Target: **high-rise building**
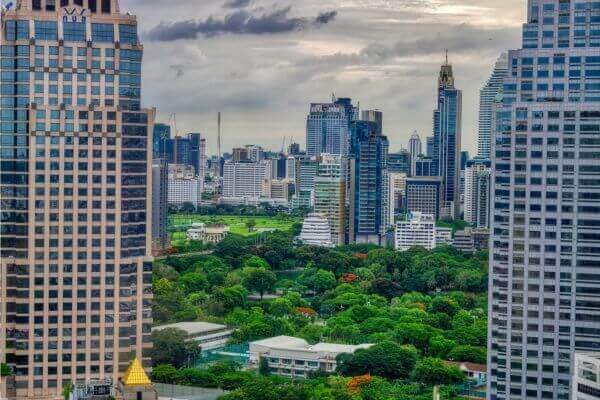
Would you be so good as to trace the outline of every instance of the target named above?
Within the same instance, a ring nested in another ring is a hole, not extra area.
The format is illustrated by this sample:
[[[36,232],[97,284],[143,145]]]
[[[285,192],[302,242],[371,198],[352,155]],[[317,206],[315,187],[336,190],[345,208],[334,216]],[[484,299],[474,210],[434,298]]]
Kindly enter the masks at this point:
[[[169,125],[158,123],[154,124],[153,141],[153,158],[158,159],[158,158],[165,159],[165,161],[168,161],[167,156],[168,158],[168,143],[170,139],[171,135],[171,129]]]
[[[395,153],[389,153],[387,163],[388,171],[391,173],[404,173],[410,176],[411,166],[411,153],[403,149]]]
[[[430,136],[426,138],[426,156],[429,157],[433,158],[434,154],[434,137],[432,136]]]
[[[388,150],[389,145],[387,137],[380,134],[377,123],[366,121],[357,121],[352,124],[352,140],[350,166],[350,242],[364,243],[383,244],[390,223],[389,218],[389,181],[387,168]]]
[[[436,219],[440,219],[441,215],[442,181],[440,177],[414,177],[406,179],[405,211],[411,213],[420,212],[424,214],[432,214]]]
[[[204,181],[203,177],[197,176],[194,167],[189,165],[168,164],[168,205],[179,206],[179,207],[187,203],[197,206],[201,205],[202,195],[204,188]]]
[[[442,178],[443,188],[442,207],[447,217],[458,218],[460,214],[460,162],[462,119],[462,92],[456,88],[452,67],[446,59],[446,63],[442,65],[438,81],[438,95],[437,108],[434,112],[433,121],[434,142],[433,147],[433,167],[436,174]]]
[[[407,175],[404,173],[397,173],[389,172],[390,186],[389,185],[390,199],[390,221],[393,226],[395,220],[395,216],[403,211],[404,205],[404,201],[406,190],[406,183]]]
[[[490,198],[490,183],[491,169],[484,163],[479,163],[475,162],[467,166],[465,173],[464,210],[464,220],[469,223],[474,225],[479,228],[489,228]]]
[[[479,123],[478,146],[478,156],[489,160],[491,156],[491,136],[492,128],[493,106],[495,100],[503,88],[503,79],[508,76],[508,53],[503,53],[496,62],[491,75],[480,91],[479,110]]]
[[[329,223],[326,217],[320,214],[314,213],[310,213],[304,220],[300,236],[298,238],[300,242],[307,245],[323,247],[334,247]]]
[[[169,247],[169,236],[167,231],[168,223],[168,165],[165,159],[158,158],[154,158],[152,165],[152,246],[153,254],[157,255]]]
[[[291,143],[288,148],[288,155],[292,156],[301,154],[300,144],[296,143]]]
[[[151,347],[152,247],[151,223],[152,195],[152,138],[155,110],[141,108],[141,66],[143,49],[138,39],[136,16],[120,12],[118,0],[86,1],[83,9],[81,1],[19,0],[11,10],[2,11],[0,37],[2,152],[1,208],[2,236],[0,243],[0,363],[7,363],[16,374],[16,399],[57,399],[66,384],[108,379],[115,385],[131,361],[138,357],[146,367],[150,366],[147,350]]]
[[[296,182],[295,186],[296,192],[294,198],[294,207],[312,208],[314,205],[314,200],[315,178],[317,173],[318,163],[318,157],[313,157],[305,155],[303,156],[295,156],[296,162]]]
[[[236,162],[228,161],[224,163],[223,176],[223,198],[226,200],[256,200],[260,198],[262,194],[263,182],[265,178],[271,179],[270,163],[263,161],[258,163],[244,162]]]
[[[422,154],[422,145],[421,140],[419,136],[416,131],[415,131],[411,137],[408,144],[408,148],[411,158],[410,175],[415,177],[416,173],[416,166],[417,160]]]
[[[348,155],[350,143],[350,126],[352,122],[358,119],[358,108],[352,105],[351,99],[345,98],[334,99],[332,103],[313,103],[310,108],[310,112],[307,118],[306,138],[307,152],[307,156],[318,156],[323,153]]]
[[[574,354],[600,349],[600,280],[597,275],[600,262],[600,207],[599,163],[600,145],[597,138],[600,127],[600,40],[594,22],[600,18],[600,6],[593,1],[529,0],[527,22],[523,26],[523,47],[509,52],[510,75],[504,79],[502,96],[494,109],[492,144],[493,167],[491,181],[493,185],[490,268],[489,334],[489,397],[496,400],[549,399],[568,399],[574,368]]]
[[[433,159],[429,157],[419,157],[416,162],[415,167],[415,172],[414,177],[420,177],[435,176],[433,169]]]
[[[166,156],[169,164],[190,165],[194,167],[196,174],[204,176],[206,172],[206,166],[207,162],[206,155],[206,142],[200,133],[189,133],[186,137],[179,136],[166,140]]]
[[[297,165],[296,158],[292,156],[289,156],[286,160],[286,167],[285,169],[286,173],[285,178],[294,182],[296,181],[296,177]]]
[[[373,122],[377,124],[378,128],[378,132],[383,135],[383,114],[381,111],[377,110],[363,110],[361,113],[361,120]]]
[[[326,217],[330,225],[331,237],[335,245],[343,245],[346,243],[347,221],[347,212],[346,191],[347,183],[346,179],[347,175],[347,159],[339,155],[322,154],[317,169],[317,174],[315,178],[315,197],[314,212]]]

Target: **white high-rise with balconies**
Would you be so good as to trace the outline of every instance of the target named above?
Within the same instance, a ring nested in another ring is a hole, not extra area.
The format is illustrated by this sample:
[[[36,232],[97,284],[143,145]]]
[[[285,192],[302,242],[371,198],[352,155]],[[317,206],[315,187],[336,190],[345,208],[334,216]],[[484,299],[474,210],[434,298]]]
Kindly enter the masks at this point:
[[[503,88],[503,80],[508,74],[508,53],[503,53],[496,62],[491,75],[480,91],[479,112],[478,152],[478,156],[484,159],[490,159],[491,155],[491,137],[492,127],[493,107],[495,100]]]
[[[418,158],[422,153],[422,143],[420,138],[417,132],[415,131],[409,140],[408,147],[409,153],[410,151],[411,159],[410,176],[416,176],[416,166]]]
[[[574,353],[600,349],[600,155],[600,28],[600,2],[587,0],[528,0],[527,22],[523,28],[523,48],[509,52],[509,76],[504,79],[503,95],[494,109],[493,144],[491,241],[490,264],[488,398],[494,400],[568,399],[574,370]]]
[[[1,181],[0,302],[0,363],[7,363],[14,372],[16,385],[13,392],[0,393],[0,398],[27,399],[58,399],[65,385],[100,380],[113,387],[133,359],[140,358],[146,367],[150,366],[152,311],[152,146],[154,110],[141,108],[141,76],[143,48],[138,39],[136,16],[120,12],[118,0],[16,0],[13,9],[1,11],[0,50],[0,114],[2,177]]]

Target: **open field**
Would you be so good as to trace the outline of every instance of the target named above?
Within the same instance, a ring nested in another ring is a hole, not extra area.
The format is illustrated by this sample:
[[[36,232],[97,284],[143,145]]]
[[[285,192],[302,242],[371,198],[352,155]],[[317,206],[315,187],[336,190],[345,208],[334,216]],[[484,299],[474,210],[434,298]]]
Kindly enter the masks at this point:
[[[193,224],[198,222],[209,223],[214,223],[219,222],[229,226],[231,233],[244,236],[250,236],[260,232],[276,230],[287,231],[291,230],[295,223],[302,222],[298,219],[293,217],[280,217],[282,216],[266,217],[214,215],[176,214],[169,215],[169,229],[179,231],[172,233],[172,240],[178,240],[185,239],[185,230]],[[256,224],[252,231],[249,230],[246,224],[249,220],[254,220]]]

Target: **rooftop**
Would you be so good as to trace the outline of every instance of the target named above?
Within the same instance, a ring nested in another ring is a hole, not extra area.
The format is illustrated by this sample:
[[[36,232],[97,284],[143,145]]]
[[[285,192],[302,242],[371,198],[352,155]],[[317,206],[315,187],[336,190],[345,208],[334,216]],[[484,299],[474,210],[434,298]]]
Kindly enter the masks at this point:
[[[172,324],[159,326],[152,328],[152,331],[159,331],[164,329],[173,328],[179,329],[185,331],[190,336],[206,334],[221,330],[228,329],[228,327],[224,325],[215,324],[206,322],[181,322]]]
[[[326,343],[319,343],[311,346],[306,340],[288,336],[279,336],[253,342],[250,344],[281,350],[293,350],[308,351],[324,353],[353,353],[357,350],[367,348],[371,346],[370,344],[353,345],[349,345]]]

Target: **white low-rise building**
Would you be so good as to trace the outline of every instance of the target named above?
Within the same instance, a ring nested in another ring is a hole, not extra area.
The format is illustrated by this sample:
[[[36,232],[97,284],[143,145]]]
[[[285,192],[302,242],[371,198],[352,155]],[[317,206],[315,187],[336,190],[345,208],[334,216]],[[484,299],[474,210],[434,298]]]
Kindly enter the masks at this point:
[[[304,219],[301,233],[297,240],[301,241],[303,244],[323,247],[334,247],[333,243],[330,225],[327,218],[320,214],[315,213],[311,213]]]
[[[163,330],[169,328],[174,328],[185,331],[187,334],[187,340],[192,341],[197,341],[203,352],[204,351],[212,350],[223,347],[226,345],[234,331],[230,328],[224,325],[215,324],[206,322],[183,322],[159,326],[152,328],[152,332]]]
[[[191,240],[200,241],[207,243],[211,243],[216,244],[222,241],[226,237],[230,230],[229,226],[225,225],[209,225],[202,223],[194,223],[191,228],[187,230],[186,235],[187,239]]]
[[[395,239],[395,248],[401,251],[405,251],[413,247],[422,247],[428,249],[434,249],[436,242],[435,217],[431,214],[424,214],[419,212],[415,212],[409,215],[407,221],[401,221],[396,224]]]
[[[452,228],[438,227],[436,227],[436,247],[439,246],[452,246],[453,244],[453,232]]]
[[[277,375],[294,378],[306,378],[310,372],[320,371],[330,373],[335,372],[337,367],[336,357],[341,354],[353,354],[356,350],[369,348],[372,344],[352,345],[346,345],[323,343],[311,345],[303,339],[285,336],[280,336],[249,343],[249,361],[250,367],[257,368],[260,364],[261,359],[266,359],[271,373]]]
[[[600,399],[600,353],[576,353],[575,356],[574,375],[572,381],[572,395],[571,400],[596,400]]]

